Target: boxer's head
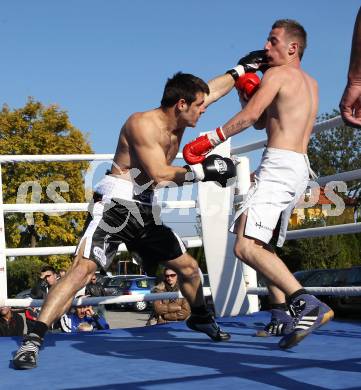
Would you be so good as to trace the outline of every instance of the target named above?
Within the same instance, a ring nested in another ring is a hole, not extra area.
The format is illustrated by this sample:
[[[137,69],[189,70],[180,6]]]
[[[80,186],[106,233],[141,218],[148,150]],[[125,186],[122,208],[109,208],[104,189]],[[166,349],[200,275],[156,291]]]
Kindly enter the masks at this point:
[[[195,127],[200,115],[205,112],[205,95],[210,93],[208,85],[201,79],[191,74],[186,74],[178,71],[172,78],[169,78],[165,86],[163,96],[161,102],[161,108],[166,109],[175,108],[176,114],[180,122],[180,125],[184,126]]]
[[[307,45],[307,34],[304,28],[296,21],[288,19],[282,19],[277,21],[272,25],[272,29],[267,39],[265,46],[267,60],[269,65],[272,66],[284,65],[295,59],[301,60],[305,49]]]

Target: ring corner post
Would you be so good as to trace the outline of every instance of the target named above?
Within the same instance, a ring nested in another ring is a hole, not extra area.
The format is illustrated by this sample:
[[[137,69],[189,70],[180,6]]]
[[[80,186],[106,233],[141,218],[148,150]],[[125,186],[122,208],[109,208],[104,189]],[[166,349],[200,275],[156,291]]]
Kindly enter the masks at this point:
[[[242,268],[240,262],[236,260],[233,251],[235,237],[228,229],[233,214],[234,186],[230,186],[225,188],[220,187],[213,182],[198,182],[198,205],[201,218],[202,234],[204,249],[216,316],[235,316],[247,311],[249,306],[246,293],[246,286]],[[216,147],[214,152],[225,157],[230,157],[230,142],[229,140]]]

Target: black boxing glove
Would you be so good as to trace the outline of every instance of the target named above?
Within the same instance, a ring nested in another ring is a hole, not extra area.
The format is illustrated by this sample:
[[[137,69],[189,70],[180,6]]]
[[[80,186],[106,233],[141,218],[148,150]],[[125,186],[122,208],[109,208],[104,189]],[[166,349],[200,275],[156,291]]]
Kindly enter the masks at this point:
[[[267,64],[266,51],[264,50],[257,50],[251,52],[245,56],[240,59],[237,66],[231,69],[226,72],[232,76],[235,81],[237,81],[239,77],[246,73],[251,72],[255,72],[265,66],[266,62]]]
[[[189,173],[186,176],[187,180],[195,182],[200,181],[206,182],[207,181],[213,181],[226,188],[227,184],[233,184],[228,180],[236,177],[236,168],[234,162],[229,158],[225,158],[219,155],[214,154],[206,157],[202,163],[191,165],[186,165],[185,167]]]

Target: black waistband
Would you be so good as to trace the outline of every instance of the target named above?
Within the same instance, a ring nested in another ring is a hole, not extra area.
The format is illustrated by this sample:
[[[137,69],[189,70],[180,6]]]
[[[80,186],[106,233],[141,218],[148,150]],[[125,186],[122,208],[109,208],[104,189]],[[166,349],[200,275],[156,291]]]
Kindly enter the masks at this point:
[[[133,196],[133,200],[144,203],[151,204],[152,204],[153,200],[154,192],[153,190],[147,190],[138,195],[134,194]],[[103,195],[100,194],[96,192],[93,193],[93,198],[94,202],[97,202],[102,200]]]
[[[145,203],[149,203],[151,204],[153,202],[154,192],[155,191],[151,190],[148,189],[137,195],[135,194],[133,195],[133,199],[140,202]]]

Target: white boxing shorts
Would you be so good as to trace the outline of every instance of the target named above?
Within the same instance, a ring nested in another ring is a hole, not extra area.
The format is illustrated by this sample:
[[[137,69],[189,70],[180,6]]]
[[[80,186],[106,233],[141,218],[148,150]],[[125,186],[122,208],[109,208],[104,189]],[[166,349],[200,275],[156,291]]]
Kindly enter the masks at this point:
[[[230,230],[231,232],[236,233],[235,228],[235,224],[238,219],[243,213],[247,214],[247,218],[244,235],[250,237],[257,239],[268,244],[274,235],[277,240],[277,246],[281,247],[284,243],[287,231],[288,222],[294,208],[300,198],[304,193],[307,187],[310,177],[315,178],[316,176],[312,170],[307,155],[283,149],[270,148],[266,148],[262,157],[261,163],[255,173],[255,181],[251,186],[245,200],[235,214]],[[274,231],[280,221],[279,232]]]

